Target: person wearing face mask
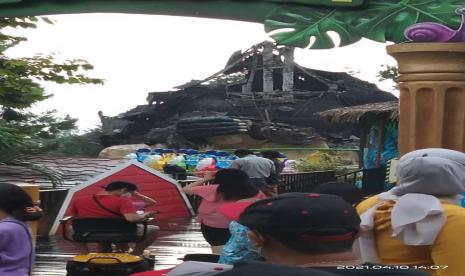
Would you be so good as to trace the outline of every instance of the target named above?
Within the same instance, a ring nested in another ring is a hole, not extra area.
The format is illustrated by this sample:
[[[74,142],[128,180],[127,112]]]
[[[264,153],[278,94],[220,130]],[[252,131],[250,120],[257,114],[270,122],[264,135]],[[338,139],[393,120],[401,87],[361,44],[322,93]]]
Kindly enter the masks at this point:
[[[38,207],[34,205],[30,196],[19,187],[11,184],[0,184],[0,275],[5,276],[26,276],[31,274],[34,258],[34,251],[32,235],[26,222],[37,220],[42,216],[42,210]]]
[[[349,275],[353,276],[372,275],[398,276],[405,275],[419,275],[426,276],[427,274],[417,270],[392,266],[385,266],[361,261],[352,251],[352,246],[360,231],[360,219],[354,207],[342,198],[336,195],[309,193],[287,193],[274,197],[258,201],[248,206],[243,210],[237,205],[237,210],[241,213],[237,222],[249,228],[248,236],[250,241],[270,265],[258,265],[251,262],[237,262],[232,270],[217,274],[218,276],[261,275],[306,275],[300,268],[322,271],[322,275]]]
[[[98,192],[97,194],[80,197],[73,202],[72,201],[70,215],[80,218],[105,217],[115,218],[122,217],[128,221],[136,223],[154,215],[156,212],[146,212],[142,215],[138,214],[134,202],[130,199],[131,197],[138,201],[143,201],[146,207],[156,204],[156,201],[148,197],[137,192],[137,186],[131,183],[120,181],[110,183],[104,187],[104,191]],[[157,236],[159,228],[153,225],[148,225],[147,232],[144,240],[137,242],[133,252],[134,255],[141,255],[144,249],[151,245],[155,240]],[[104,253],[108,253],[112,251],[111,244],[99,244],[99,252]],[[118,247],[124,251],[128,249],[128,245],[119,244]],[[82,249],[82,253],[87,254],[89,250],[86,244]]]

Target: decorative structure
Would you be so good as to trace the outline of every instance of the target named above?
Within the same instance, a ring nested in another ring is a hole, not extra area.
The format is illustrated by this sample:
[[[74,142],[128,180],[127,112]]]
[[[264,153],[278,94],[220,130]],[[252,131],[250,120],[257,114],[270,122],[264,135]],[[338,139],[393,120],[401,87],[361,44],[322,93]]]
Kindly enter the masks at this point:
[[[101,187],[113,181],[127,181],[137,185],[140,192],[156,200],[157,204],[153,207],[149,207],[146,211],[156,210],[161,213],[156,216],[158,220],[190,217],[195,214],[186,196],[182,191],[177,181],[136,161],[129,161],[109,171],[99,175],[89,180],[70,189],[56,218],[50,231],[50,236],[57,233],[60,219],[68,214],[73,200],[82,196],[94,194],[102,189]]]
[[[398,60],[400,77],[400,101],[399,150],[401,155],[413,150],[430,147],[445,148],[461,151],[465,151],[465,43],[415,43],[413,44],[401,44],[388,47],[388,52]]]
[[[388,46],[388,53],[398,60],[400,77],[400,125],[399,150],[401,155],[416,149],[431,147],[452,149],[465,152],[465,8],[456,10],[462,17],[461,27],[457,30],[435,23],[422,23],[407,28],[405,32],[407,38],[413,41],[428,42],[430,43],[411,43]]]
[[[114,117],[107,117],[101,114],[104,135],[102,141],[104,145],[143,143],[151,145],[161,143],[173,147],[191,147],[204,144],[212,145],[218,148],[232,148],[239,144],[250,147],[303,146],[314,145],[323,139],[329,139],[333,136],[349,136],[357,131],[355,125],[335,125],[330,129],[316,113],[327,109],[376,102],[390,101],[396,99],[392,94],[380,90],[373,84],[362,81],[347,74],[320,71],[302,67],[294,61],[292,47],[278,46],[269,42],[262,42],[243,52],[237,52],[232,55],[224,69],[203,80],[190,82],[178,87],[179,91],[153,92],[148,95],[148,105],[139,106],[134,109]],[[224,144],[230,142],[239,141],[235,144]]]
[[[321,35],[321,30],[332,30],[338,32],[341,38],[341,46],[353,43],[362,37],[369,38],[377,41],[410,42],[388,46],[388,53],[398,60],[400,77],[400,125],[399,150],[401,155],[412,150],[430,147],[439,147],[465,151],[465,8],[459,6],[464,4],[459,1],[411,1],[367,1],[366,5],[353,12],[349,12],[342,9],[330,9],[306,11],[296,9],[279,12],[265,23],[269,32],[287,28],[295,28],[291,31],[283,31],[273,34],[274,38],[283,44],[303,47],[308,45],[306,38],[313,35],[316,41],[310,48],[326,48],[335,46],[328,35]],[[459,16],[454,17],[454,10]],[[323,20],[317,22],[317,18]]]
[[[398,100],[389,102],[377,103],[328,110],[320,113],[318,113],[330,123],[360,123],[360,167],[367,169],[378,168],[386,165],[389,160],[398,157],[398,152],[397,148],[398,136],[399,108]]]
[[[183,1],[181,5],[178,1],[119,1],[113,5],[99,1],[82,1],[82,3],[70,3],[64,0],[58,1],[28,1],[16,0],[0,2],[0,15],[5,17],[30,15],[89,12],[139,12],[160,14],[223,18],[260,22],[264,22],[265,27],[278,44],[313,49],[331,48],[336,46],[328,31],[338,32],[340,39],[340,46],[345,46],[366,38],[381,42],[391,41],[396,43],[411,42],[425,42],[424,45],[410,43],[391,46],[387,51],[398,60],[401,77],[400,124],[400,150],[402,154],[410,150],[426,147],[444,147],[465,151],[463,131],[465,103],[463,99],[464,51],[465,46],[464,25],[455,13],[463,14],[463,0],[385,0],[307,0],[283,1],[277,0],[233,1]],[[265,81],[266,93],[270,92],[269,82]],[[417,119],[424,116],[424,120]]]
[[[357,177],[361,177],[361,187],[364,193],[368,195],[381,192],[392,187],[392,183],[386,180],[386,175],[389,175],[388,169],[391,161],[398,157],[398,145],[399,105],[398,101],[378,103],[328,110],[320,113],[329,123],[344,122],[351,123],[358,122],[360,125],[360,153],[359,160],[360,170],[345,175],[343,180],[356,182]]]

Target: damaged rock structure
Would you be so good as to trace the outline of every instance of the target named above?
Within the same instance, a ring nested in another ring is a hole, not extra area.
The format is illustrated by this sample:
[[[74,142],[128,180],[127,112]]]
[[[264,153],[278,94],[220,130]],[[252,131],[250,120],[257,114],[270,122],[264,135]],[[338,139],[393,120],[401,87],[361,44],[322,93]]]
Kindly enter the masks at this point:
[[[178,87],[176,91],[158,92],[149,93],[147,98],[148,104],[139,106],[115,117],[107,117],[100,113],[104,135],[101,138],[103,146],[143,143],[150,145],[173,147],[197,147],[206,145],[218,148],[289,146],[308,146],[318,144],[318,141],[340,142],[347,141],[344,137],[359,133],[356,125],[328,125],[317,113],[329,109],[370,103],[397,100],[392,94],[378,89],[375,85],[355,78],[345,73],[326,72],[305,68],[294,62],[294,49],[290,47],[278,46],[270,42],[263,42],[252,47],[244,52],[238,51],[231,56],[225,68],[205,80],[193,81]]]

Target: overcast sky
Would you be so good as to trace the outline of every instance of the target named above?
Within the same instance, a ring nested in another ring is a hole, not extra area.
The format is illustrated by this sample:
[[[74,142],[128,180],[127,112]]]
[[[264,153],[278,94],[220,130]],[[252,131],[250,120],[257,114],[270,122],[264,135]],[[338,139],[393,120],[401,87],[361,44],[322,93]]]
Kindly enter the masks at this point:
[[[46,91],[54,97],[36,105],[33,110],[38,112],[56,108],[61,116],[68,114],[79,119],[78,125],[82,131],[91,128],[100,123],[97,113],[100,109],[107,116],[119,114],[138,105],[145,104],[148,91],[166,91],[194,79],[203,79],[222,69],[233,52],[240,49],[244,50],[255,44],[268,38],[261,24],[221,20],[181,17],[146,15],[106,14],[69,15],[49,16],[56,23],[52,25],[42,24],[37,29],[12,31],[13,34],[26,36],[29,40],[8,51],[9,56],[31,56],[38,53],[48,54],[53,53],[58,60],[77,58],[85,59],[95,66],[95,70],[87,75],[106,79],[105,85],[59,85],[45,82]],[[357,77],[377,84],[381,89],[392,91],[392,83],[386,82],[378,83],[376,75],[382,64],[395,64],[394,60],[386,54],[384,44],[364,40],[354,45],[330,50],[310,50],[300,49],[296,51],[296,61],[306,67],[330,71],[346,71],[350,68],[357,73]]]

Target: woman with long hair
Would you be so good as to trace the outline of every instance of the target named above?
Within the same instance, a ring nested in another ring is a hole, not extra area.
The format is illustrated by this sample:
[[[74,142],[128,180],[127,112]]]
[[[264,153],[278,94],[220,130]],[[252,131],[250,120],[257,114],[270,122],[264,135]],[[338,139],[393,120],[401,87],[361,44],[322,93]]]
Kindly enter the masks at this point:
[[[38,207],[34,205],[32,200],[29,195],[18,186],[10,184],[0,184],[0,275],[5,276],[26,276],[30,275],[33,266],[34,254],[33,239],[29,228],[26,222],[37,220],[42,216],[42,210]]]
[[[251,184],[249,177],[246,173],[238,169],[224,169],[219,171],[215,174],[211,173],[207,173],[204,178],[197,181],[183,188],[184,192],[189,195],[196,195],[202,198],[198,211],[198,219],[201,224],[201,230],[203,235],[206,240],[212,247],[213,253],[219,253],[223,245],[230,239],[230,233],[228,228],[231,220],[222,214],[219,210],[223,204],[237,201],[249,198],[262,198],[266,196]],[[210,182],[214,183],[210,185],[203,185]]]

